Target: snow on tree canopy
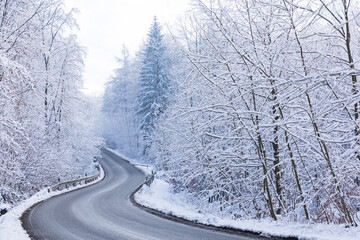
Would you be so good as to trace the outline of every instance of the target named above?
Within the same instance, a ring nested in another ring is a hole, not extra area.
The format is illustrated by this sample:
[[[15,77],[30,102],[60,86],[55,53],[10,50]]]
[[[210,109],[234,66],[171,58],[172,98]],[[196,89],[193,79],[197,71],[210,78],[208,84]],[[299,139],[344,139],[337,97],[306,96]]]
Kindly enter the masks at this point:
[[[137,113],[140,118],[140,129],[142,129],[144,133],[145,145],[145,153],[150,144],[145,142],[154,127],[155,122],[168,106],[168,93],[170,86],[170,81],[168,75],[169,63],[166,59],[165,54],[166,48],[161,31],[161,27],[155,16],[152,25],[149,31],[147,40],[142,53],[142,65],[140,73],[140,78],[139,82],[140,88],[138,95],[138,101],[139,105]]]
[[[103,137],[107,140],[108,146],[118,150],[130,157],[134,157],[138,156],[137,146],[138,144],[138,119],[135,114],[136,110],[136,94],[138,90],[138,61],[130,57],[129,53],[125,47],[123,47],[122,56],[118,60],[120,67],[115,70],[115,76],[107,83],[103,99],[102,114],[101,121]]]
[[[75,10],[65,11],[63,0],[26,0],[20,1],[14,0],[0,1],[0,8],[2,15],[0,22],[0,202],[10,205],[15,204],[33,194],[42,188],[57,183],[59,178],[63,180],[94,173],[96,170],[92,158],[100,153],[97,147],[103,141],[94,135],[93,119],[96,114],[90,99],[86,97],[79,91],[82,81],[84,50],[79,44],[75,35],[69,34],[76,23],[74,16]]]

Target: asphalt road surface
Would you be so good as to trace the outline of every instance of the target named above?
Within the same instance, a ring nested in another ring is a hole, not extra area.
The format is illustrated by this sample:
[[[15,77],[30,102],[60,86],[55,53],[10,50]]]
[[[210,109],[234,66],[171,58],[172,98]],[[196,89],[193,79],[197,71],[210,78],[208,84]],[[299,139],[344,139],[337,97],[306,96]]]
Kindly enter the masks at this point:
[[[48,199],[35,207],[25,215],[24,226],[33,239],[43,239],[56,240],[60,239],[69,240],[101,240],[105,239],[128,240],[196,240],[201,239],[206,240],[265,239],[262,237],[245,233],[232,234],[224,232],[201,228],[171,221],[149,213],[133,205],[129,199],[132,192],[144,181],[145,177],[142,172],[127,162],[108,151],[103,151],[103,158],[99,159],[106,173],[105,179],[97,184]]]

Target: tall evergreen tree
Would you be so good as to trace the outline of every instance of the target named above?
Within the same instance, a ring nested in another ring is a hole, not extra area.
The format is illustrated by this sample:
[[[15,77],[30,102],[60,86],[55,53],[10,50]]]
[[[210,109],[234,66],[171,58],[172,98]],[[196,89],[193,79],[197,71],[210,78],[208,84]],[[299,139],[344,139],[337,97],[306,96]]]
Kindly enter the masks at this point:
[[[151,146],[149,139],[154,128],[154,124],[161,114],[166,108],[168,104],[168,94],[170,86],[170,81],[168,77],[169,62],[166,58],[166,48],[161,31],[161,27],[156,17],[155,16],[152,25],[148,34],[148,38],[142,54],[142,68],[141,66],[139,85],[140,83],[140,90],[138,94],[138,102],[139,104],[137,113],[140,118],[140,128],[143,132],[144,146],[144,155],[147,155],[147,149]]]

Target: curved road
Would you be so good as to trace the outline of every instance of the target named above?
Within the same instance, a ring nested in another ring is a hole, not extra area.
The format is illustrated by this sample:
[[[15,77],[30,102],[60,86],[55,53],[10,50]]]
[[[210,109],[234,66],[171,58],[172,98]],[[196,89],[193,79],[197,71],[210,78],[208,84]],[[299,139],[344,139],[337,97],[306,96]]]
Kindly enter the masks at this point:
[[[103,151],[103,158],[99,159],[106,173],[105,179],[97,184],[48,199],[35,207],[25,215],[24,227],[27,229],[29,234],[35,239],[44,239],[55,240],[59,239],[74,240],[81,239],[86,240],[119,239],[144,240],[185,240],[196,240],[200,239],[207,240],[260,239],[264,239],[259,236],[252,236],[246,233],[237,235],[216,231],[209,229],[204,229],[174,222],[151,214],[133,205],[129,199],[132,192],[144,181],[145,177],[141,171],[112,153],[107,151]]]

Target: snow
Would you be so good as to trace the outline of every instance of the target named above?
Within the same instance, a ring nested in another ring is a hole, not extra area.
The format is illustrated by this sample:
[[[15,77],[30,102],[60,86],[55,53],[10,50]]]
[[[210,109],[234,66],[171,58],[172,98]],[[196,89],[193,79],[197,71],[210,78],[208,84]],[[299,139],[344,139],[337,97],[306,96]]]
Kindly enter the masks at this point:
[[[138,164],[134,164],[135,168],[136,167],[145,173],[146,175],[150,175],[152,172],[153,167],[149,165]]]
[[[153,170],[153,166],[139,163],[137,160],[124,155],[117,150],[109,149],[111,148],[105,148],[109,151],[121,158],[129,162],[137,168],[141,170],[144,174],[149,175],[151,174]]]
[[[10,208],[11,206],[11,205],[3,203],[0,203],[0,210],[6,209],[6,210]]]
[[[133,163],[138,163],[138,161],[127,156],[126,156],[118,151],[119,150],[115,150],[110,148],[107,148],[105,149],[111,152],[121,158],[125,160],[126,161]]]
[[[360,228],[345,228],[345,225],[325,224],[316,224],[292,223],[282,220],[274,221],[270,219],[257,220],[251,219],[238,220],[224,218],[202,210],[200,211],[196,206],[191,203],[185,193],[174,193],[170,184],[160,179],[155,179],[153,183],[150,187],[143,185],[139,192],[135,194],[135,201],[144,206],[155,209],[164,213],[169,214],[189,220],[209,225],[221,227],[228,227],[243,230],[256,232],[265,235],[284,237],[292,236],[300,239],[317,240],[360,240]]]
[[[62,194],[97,183],[103,179],[105,174],[100,164],[100,177],[96,180],[90,183],[86,184],[78,185],[74,187],[70,187],[69,189],[64,189],[60,191],[54,191],[48,192],[48,188],[45,188],[35,194],[23,202],[13,208],[6,214],[0,217],[0,239],[3,240],[7,239],[16,240],[30,240],[30,238],[26,231],[22,228],[22,224],[20,219],[24,212],[29,208],[35,204],[55,196]]]

